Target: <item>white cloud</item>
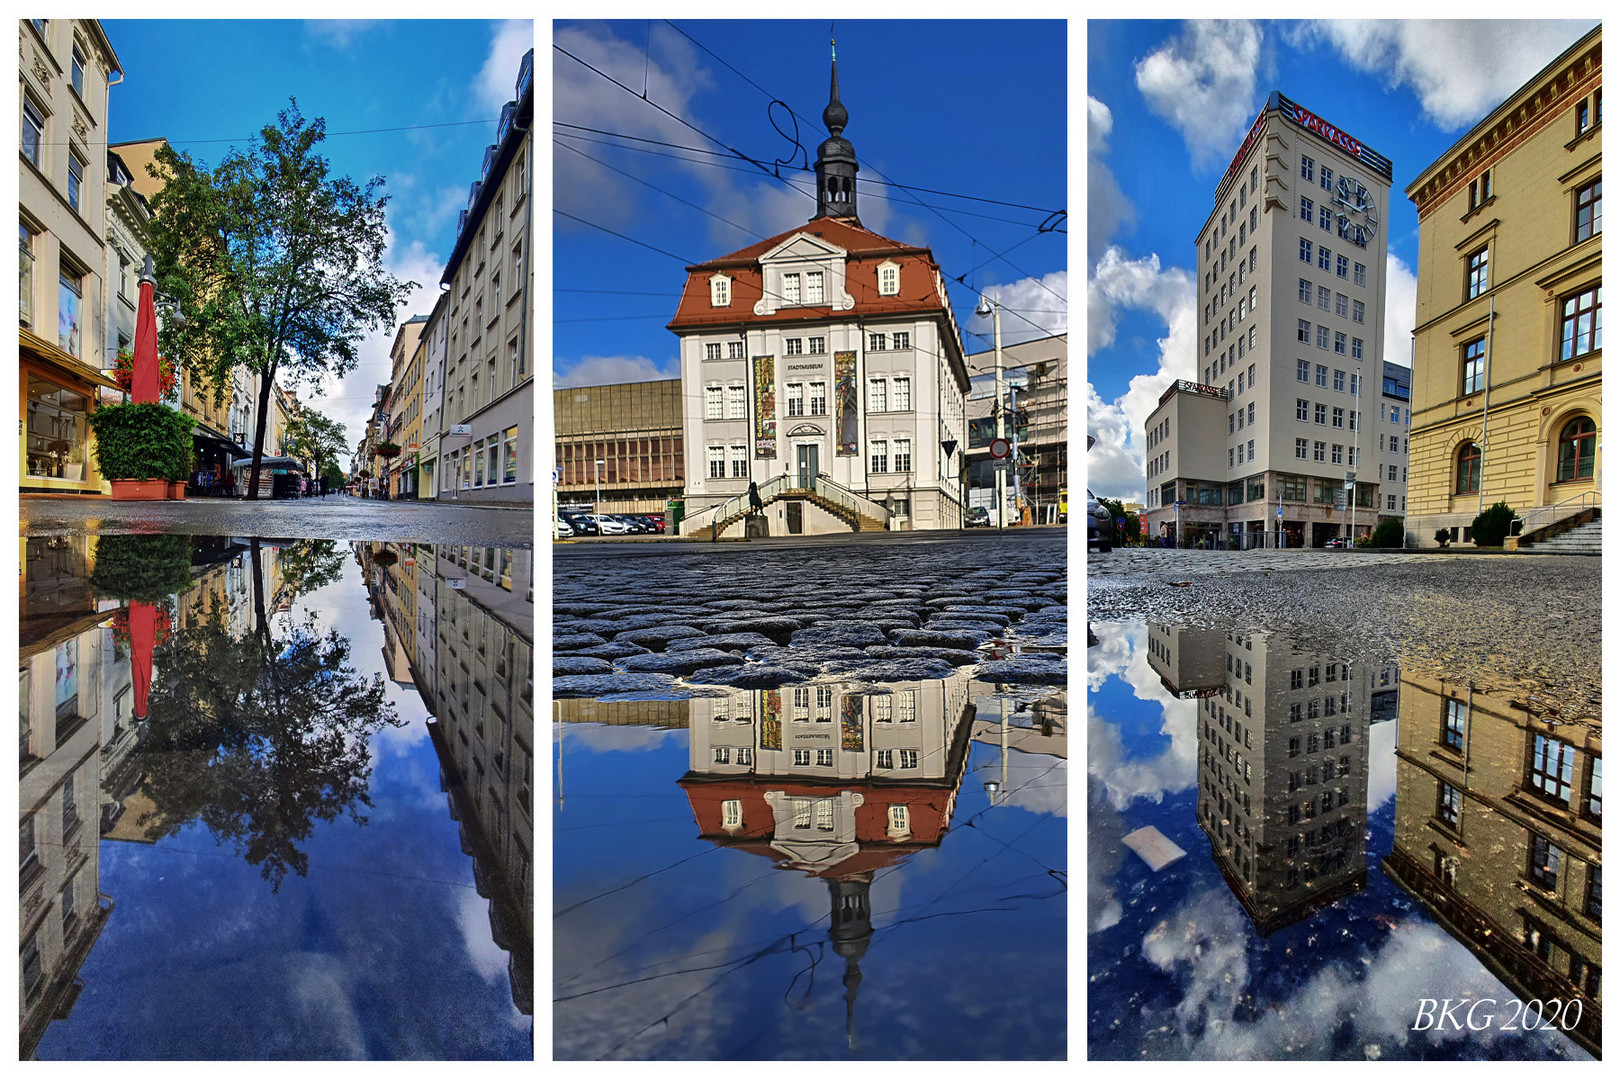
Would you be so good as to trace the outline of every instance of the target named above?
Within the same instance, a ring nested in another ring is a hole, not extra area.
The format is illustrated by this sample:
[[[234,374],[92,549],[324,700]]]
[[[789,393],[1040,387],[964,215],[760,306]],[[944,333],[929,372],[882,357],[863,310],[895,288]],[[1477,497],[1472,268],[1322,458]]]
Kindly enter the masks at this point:
[[[311,36],[323,41],[339,49],[343,49],[382,20],[354,19],[337,19],[323,20],[314,19],[306,21],[305,25]]]
[[[1385,329],[1383,359],[1408,366],[1412,362],[1411,335],[1415,327],[1417,283],[1415,273],[1394,254],[1388,254],[1385,282]]]
[[[523,55],[535,46],[532,20],[506,20],[497,26],[488,57],[477,77],[477,94],[480,105],[487,111],[495,113],[509,100],[513,100],[518,72]]]
[[[1102,162],[1108,151],[1108,140],[1113,124],[1111,109],[1095,98],[1087,96],[1088,137],[1087,152],[1087,264],[1094,264],[1119,230],[1134,223],[1136,210],[1120,188],[1111,170]]]
[[[571,363],[558,359],[554,365],[554,387],[559,388],[593,386],[676,378],[680,375],[678,358],[670,357],[662,368],[658,363],[643,356],[587,356]]]
[[[1164,322],[1165,334],[1157,339],[1157,370],[1132,377],[1126,394],[1106,403],[1088,381],[1086,430],[1097,442],[1087,455],[1087,486],[1100,496],[1140,500],[1145,487],[1145,455],[1140,440],[1147,416],[1157,407],[1158,399],[1174,380],[1196,378],[1196,296],[1194,278],[1183,268],[1161,269],[1157,254],[1131,260],[1117,247],[1108,248],[1088,283],[1088,356],[1115,343],[1118,313],[1125,310],[1151,310]]]
[[[1137,797],[1161,803],[1165,796],[1192,788],[1197,782],[1197,702],[1179,700],[1167,691],[1148,661],[1145,624],[1137,623],[1127,626],[1101,624],[1094,628],[1102,642],[1088,651],[1088,688],[1096,691],[1109,676],[1120,678],[1131,688],[1134,698],[1145,703],[1160,708],[1160,734],[1168,735],[1171,743],[1153,758],[1126,757],[1119,731],[1123,722],[1141,723],[1137,718],[1103,718],[1090,698],[1087,713],[1088,776],[1116,810],[1124,811]]]
[[[1067,333],[1067,270],[1051,272],[1040,279],[1024,278],[1006,285],[989,286],[983,290],[984,295],[997,300],[1002,308],[1002,341],[1004,347],[1026,341]],[[963,328],[966,335],[982,335],[985,341],[993,344],[993,316],[982,318],[970,313]]]
[[[1593,27],[1593,21],[1471,19],[1467,20],[1338,20],[1309,22],[1285,31],[1286,38],[1297,47],[1325,43],[1336,49],[1355,68],[1381,76],[1387,89],[1410,86],[1431,122],[1446,130],[1455,130],[1477,121]]]
[[[1152,111],[1166,119],[1181,134],[1196,165],[1210,164],[1237,146],[1254,115],[1256,69],[1260,59],[1262,33],[1257,23],[1238,20],[1191,21],[1185,24],[1182,33],[1136,64],[1136,83]]]

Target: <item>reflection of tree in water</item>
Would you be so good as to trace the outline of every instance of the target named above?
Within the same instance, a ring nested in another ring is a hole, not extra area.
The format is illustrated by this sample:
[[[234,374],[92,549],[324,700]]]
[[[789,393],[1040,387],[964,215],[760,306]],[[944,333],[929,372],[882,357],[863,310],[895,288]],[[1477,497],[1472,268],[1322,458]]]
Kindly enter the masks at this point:
[[[344,553],[333,539],[321,540],[304,540],[282,549],[280,553],[280,564],[283,586],[293,596],[306,596],[339,580],[345,565]]]
[[[304,876],[309,862],[299,845],[310,837],[316,821],[334,821],[341,813],[364,825],[371,768],[367,742],[378,729],[403,723],[384,699],[383,676],[363,677],[349,664],[351,644],[336,631],[324,632],[312,613],[275,635],[265,617],[264,582],[258,542],[253,543],[256,620],[252,631],[238,638],[229,635],[223,602],[214,596],[197,622],[176,631],[155,658],[159,675],[151,693],[149,734],[143,749],[146,794],[154,806],[140,818],[151,839],[175,833],[190,819],[200,820],[221,840],[230,840],[277,890],[289,869]],[[306,592],[341,573],[342,557],[333,546],[326,555],[305,550],[282,581]]]

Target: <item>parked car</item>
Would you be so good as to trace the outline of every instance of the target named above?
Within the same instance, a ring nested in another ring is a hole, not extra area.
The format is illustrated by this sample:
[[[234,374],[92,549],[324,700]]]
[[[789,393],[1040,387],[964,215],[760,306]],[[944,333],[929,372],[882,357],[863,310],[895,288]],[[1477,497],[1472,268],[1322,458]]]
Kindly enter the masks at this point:
[[[1114,524],[1109,510],[1099,502],[1088,489],[1087,514],[1087,548],[1095,544],[1101,554],[1111,552]]]
[[[623,524],[634,534],[646,534],[652,532],[651,527],[634,515],[624,514],[616,514],[611,516]]]
[[[646,532],[655,534],[664,532],[663,527],[661,522],[656,522],[648,515],[632,515],[634,519],[644,526]]]
[[[656,533],[664,533],[666,530],[666,519],[664,514],[660,513],[643,515],[654,524]]]
[[[1325,543],[1325,547],[1329,549],[1344,549],[1350,546],[1348,542],[1344,537],[1332,537]]]
[[[988,510],[983,507],[970,507],[965,515],[964,526],[969,528],[976,527],[989,527],[991,523]]]
[[[576,533],[583,535],[598,535],[600,531],[590,515],[576,512],[564,512],[562,516],[565,521],[569,523]]]
[[[624,523],[607,514],[599,514],[593,519],[599,530],[601,535],[627,535],[631,529]]]
[[[563,517],[559,516],[555,519],[555,531],[557,538],[562,539],[572,538],[575,534],[573,527]]]

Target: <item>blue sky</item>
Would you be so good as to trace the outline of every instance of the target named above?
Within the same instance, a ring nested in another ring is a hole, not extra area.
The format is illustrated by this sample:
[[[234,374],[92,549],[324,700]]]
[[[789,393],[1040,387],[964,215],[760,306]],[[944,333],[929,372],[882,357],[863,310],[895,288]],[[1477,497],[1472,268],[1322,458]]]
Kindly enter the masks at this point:
[[[391,240],[385,264],[398,276],[420,286],[400,318],[429,313],[454,239],[456,220],[494,134],[501,105],[511,98],[520,58],[533,44],[532,21],[443,22],[370,20],[250,21],[112,20],[102,23],[124,69],[124,81],[112,88],[109,109],[110,142],[161,137],[213,166],[233,144],[241,148],[295,96],[305,117],[325,117],[328,137],[321,149],[336,175],[348,175],[362,183],[379,174],[385,179]],[[377,384],[388,381],[393,328],[376,333],[361,349],[361,366],[319,399],[302,392],[300,397],[347,426],[351,448],[362,434]],[[350,135],[336,133],[402,126],[412,130]]]
[[[625,149],[628,136],[708,149],[720,148],[649,102],[767,166],[793,158],[781,176],[812,192],[812,176],[801,169],[827,135],[820,122],[829,87],[829,23],[822,21],[634,21],[554,24],[554,266],[554,372],[560,385],[588,385],[677,376],[676,339],[668,330],[688,264],[712,259],[809,221],[815,200],[742,160],[640,143],[641,151]],[[1039,229],[1051,212],[1068,210],[1068,28],[1062,22],[837,22],[840,96],[851,117],[845,131],[859,159],[858,207],[863,225],[886,236],[930,246],[946,277],[966,277],[949,291],[969,352],[988,347],[987,326],[971,315],[979,290],[1002,286],[1003,316],[1003,343],[1067,331],[1067,234]],[[881,176],[900,184],[1022,205],[1007,206],[918,191],[919,206],[905,193],[873,183]],[[622,89],[558,50],[563,49],[632,88]],[[564,213],[621,234],[664,254],[570,219]],[[794,121],[776,98],[800,117],[795,144]]]
[[[1384,223],[1389,244],[1384,358],[1406,364],[1415,312],[1418,218],[1403,189],[1424,169],[1499,103],[1596,24],[1594,20],[1567,22],[1236,21],[1210,22],[1089,22],[1084,76],[1087,93],[1087,431],[1099,440],[1087,457],[1088,486],[1099,495],[1141,501],[1145,485],[1142,426],[1172,380],[1196,377],[1195,237],[1212,208],[1214,188],[1270,91],[1280,91],[1393,160],[1395,176]]]

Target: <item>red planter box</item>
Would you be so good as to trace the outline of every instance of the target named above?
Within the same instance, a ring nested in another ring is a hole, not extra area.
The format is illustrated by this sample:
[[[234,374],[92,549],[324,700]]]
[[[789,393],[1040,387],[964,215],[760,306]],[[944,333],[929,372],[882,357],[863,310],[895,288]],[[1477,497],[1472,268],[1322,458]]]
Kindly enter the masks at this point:
[[[183,481],[174,482],[167,482],[167,498],[174,500],[184,500],[186,497],[185,491],[186,483]]]
[[[116,500],[165,500],[168,496],[168,482],[163,480],[115,480],[110,481],[112,492],[111,497]]]

